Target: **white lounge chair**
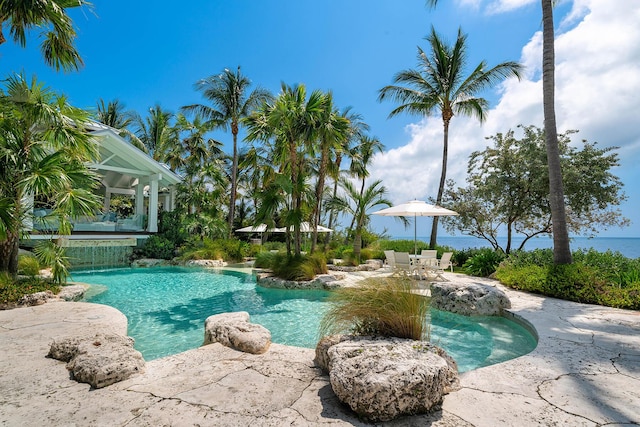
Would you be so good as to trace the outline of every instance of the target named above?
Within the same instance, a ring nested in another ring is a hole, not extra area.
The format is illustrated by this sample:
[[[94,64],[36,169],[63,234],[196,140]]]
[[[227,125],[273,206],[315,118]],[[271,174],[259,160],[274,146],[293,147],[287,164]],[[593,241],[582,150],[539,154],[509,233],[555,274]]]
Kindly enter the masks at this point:
[[[433,271],[436,276],[435,279],[439,278],[445,281],[449,281],[443,276],[445,269],[450,268],[453,273],[453,265],[451,259],[453,252],[445,252],[442,256],[438,261],[437,265],[433,269]]]

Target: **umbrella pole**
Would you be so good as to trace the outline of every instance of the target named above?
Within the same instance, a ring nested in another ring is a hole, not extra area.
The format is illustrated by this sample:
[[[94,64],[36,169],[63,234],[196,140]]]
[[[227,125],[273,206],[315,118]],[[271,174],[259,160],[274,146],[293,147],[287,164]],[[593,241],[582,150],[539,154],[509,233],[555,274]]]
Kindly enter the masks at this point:
[[[414,255],[417,255],[417,218],[415,214],[414,215]]]

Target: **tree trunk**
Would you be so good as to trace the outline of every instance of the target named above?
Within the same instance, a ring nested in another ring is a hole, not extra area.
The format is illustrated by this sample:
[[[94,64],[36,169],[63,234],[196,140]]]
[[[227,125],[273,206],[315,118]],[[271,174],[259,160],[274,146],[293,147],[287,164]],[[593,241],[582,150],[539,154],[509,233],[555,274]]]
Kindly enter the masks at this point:
[[[237,147],[238,123],[232,123],[233,147],[232,171],[231,182],[231,189],[229,211],[228,223],[229,227],[228,237],[231,238],[233,234],[233,222],[235,214],[235,209],[237,186],[237,180],[238,158]]]
[[[444,132],[443,145],[442,168],[441,176],[436,201],[436,205],[440,206],[443,195],[446,179],[448,152],[448,142],[449,124],[450,120],[453,115],[451,111],[445,110],[443,113],[443,120]],[[438,216],[434,216],[433,221],[429,245],[430,249],[436,249],[437,241]]]
[[[18,271],[18,257],[19,241],[18,234],[7,230],[7,236],[6,240],[0,242],[0,272],[6,272],[15,277]]]
[[[316,187],[316,203],[313,214],[313,227],[314,225],[311,248],[311,254],[315,251],[317,245],[318,235],[317,227],[318,227],[321,215],[322,203],[322,196],[324,192],[326,169],[327,169],[328,155],[327,150],[323,150],[320,166],[318,173],[318,179]]]
[[[342,155],[338,155],[336,159],[336,165],[338,172],[338,176],[334,179],[333,196],[334,200],[337,195],[338,185],[338,177],[340,173],[340,168]],[[334,223],[336,216],[335,208],[330,210],[328,229],[334,229]],[[330,233],[326,233],[325,242],[325,246],[329,244],[330,240]]]
[[[572,257],[570,249],[566,218],[562,173],[558,143],[555,112],[555,66],[553,8],[553,0],[542,0],[543,24],[543,101],[546,147],[549,172],[549,196],[551,212],[554,249],[554,264],[572,264]]]

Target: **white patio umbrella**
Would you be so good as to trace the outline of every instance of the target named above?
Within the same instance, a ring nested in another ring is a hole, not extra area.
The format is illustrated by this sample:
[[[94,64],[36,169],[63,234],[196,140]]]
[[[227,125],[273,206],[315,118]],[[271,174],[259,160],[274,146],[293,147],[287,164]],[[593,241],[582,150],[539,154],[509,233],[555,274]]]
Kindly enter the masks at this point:
[[[237,232],[258,233],[262,233],[266,231],[267,229],[267,225],[265,224],[260,224],[256,226],[249,226],[241,228],[234,230]]]
[[[305,233],[309,232],[313,232],[313,226],[308,222],[302,222],[300,225],[300,231]],[[317,226],[317,231],[321,233],[328,232],[332,232],[333,230],[329,228],[319,225]],[[286,231],[286,227],[282,228],[279,228],[272,231],[276,232],[284,232]],[[293,230],[293,227],[290,227],[290,230]]]
[[[375,212],[373,212],[374,215],[391,216],[395,216],[414,217],[414,253],[417,253],[417,224],[416,217],[421,216],[443,216],[458,215],[456,211],[449,210],[439,206],[428,204],[426,202],[418,200],[413,200],[406,203],[398,205]]]

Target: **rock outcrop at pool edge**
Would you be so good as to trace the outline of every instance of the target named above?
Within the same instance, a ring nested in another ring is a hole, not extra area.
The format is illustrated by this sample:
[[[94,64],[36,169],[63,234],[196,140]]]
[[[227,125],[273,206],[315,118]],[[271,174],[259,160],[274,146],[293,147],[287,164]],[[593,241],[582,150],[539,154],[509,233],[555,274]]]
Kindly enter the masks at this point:
[[[511,307],[510,301],[504,292],[492,286],[478,283],[463,284],[449,283],[433,283],[431,286],[431,306],[437,309],[467,316],[478,315],[485,315],[490,316],[501,315],[503,310]]]
[[[232,313],[224,313],[208,317],[205,321],[205,332],[203,345],[210,344],[216,342],[228,347],[241,351],[254,354],[260,354],[264,353],[268,350],[271,343],[271,334],[269,330],[258,324],[250,323],[250,315],[246,312],[234,312]]]
[[[67,368],[72,374],[76,381],[90,384],[93,388],[101,388],[126,379],[135,374],[144,372],[145,362],[140,352],[133,348],[134,340],[130,337],[113,334],[99,334],[78,337],[71,337],[60,340],[54,341],[47,356],[67,363]]]
[[[340,400],[361,416],[373,422],[386,421],[402,416],[429,412],[441,403],[444,395],[459,388],[459,381],[456,362],[443,350],[438,347],[426,342],[395,338],[381,338],[346,336],[333,336],[323,338],[316,349],[316,363],[329,373],[332,389]]]

